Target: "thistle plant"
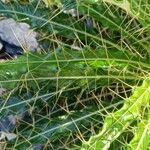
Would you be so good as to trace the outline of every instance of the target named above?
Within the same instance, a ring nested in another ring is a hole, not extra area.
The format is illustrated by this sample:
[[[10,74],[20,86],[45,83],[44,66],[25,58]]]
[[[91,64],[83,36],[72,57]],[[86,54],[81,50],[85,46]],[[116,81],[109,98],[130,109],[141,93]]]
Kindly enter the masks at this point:
[[[150,84],[150,73],[149,44],[150,40],[149,17],[150,4],[148,0],[144,1],[136,0],[131,1],[127,0],[118,1],[114,0],[92,1],[64,1],[43,1],[37,2],[36,0],[31,2],[26,2],[26,5],[16,1],[5,3],[0,2],[0,12],[3,16],[11,18],[19,22],[23,21],[31,25],[34,30],[39,33],[40,52],[28,52],[16,58],[8,60],[4,60],[0,62],[0,83],[1,87],[6,89],[6,93],[1,96],[1,106],[0,110],[1,124],[12,118],[16,120],[11,130],[4,130],[1,139],[3,143],[3,149],[33,149],[38,147],[40,149],[62,149],[91,150],[108,150],[106,149],[117,150],[123,149],[132,150],[146,150],[150,148],[149,131],[150,122],[149,118]],[[77,15],[75,16],[65,13],[64,9],[68,11],[74,9]]]

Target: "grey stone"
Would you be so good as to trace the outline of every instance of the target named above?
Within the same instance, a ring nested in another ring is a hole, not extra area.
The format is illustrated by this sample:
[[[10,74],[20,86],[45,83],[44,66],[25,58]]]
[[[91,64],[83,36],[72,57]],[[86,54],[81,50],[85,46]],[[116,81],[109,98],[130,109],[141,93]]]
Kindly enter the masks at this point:
[[[36,37],[37,39],[37,33],[31,30],[29,25],[25,23],[19,23],[15,21],[15,20],[11,18],[7,18],[7,19],[0,20],[0,36],[1,40],[2,40],[9,43],[9,44],[14,45],[20,47],[21,47],[25,50],[34,50],[38,48],[38,43]]]

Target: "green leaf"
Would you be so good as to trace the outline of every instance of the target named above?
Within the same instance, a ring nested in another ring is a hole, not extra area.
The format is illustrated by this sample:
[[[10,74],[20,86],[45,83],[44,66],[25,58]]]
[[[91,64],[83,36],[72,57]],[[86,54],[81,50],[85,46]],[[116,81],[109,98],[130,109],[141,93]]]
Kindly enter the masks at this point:
[[[0,63],[1,70],[0,71],[0,83],[3,88],[14,88],[17,84],[15,83],[22,83],[27,82],[32,85],[35,81],[38,83],[46,81],[54,81],[50,83],[50,87],[56,87],[56,84],[60,89],[68,86],[73,84],[81,87],[89,85],[93,88],[92,84],[96,81],[97,85],[104,85],[109,84],[114,82],[120,82],[119,79],[126,81],[134,81],[141,80],[144,75],[140,73],[144,70],[149,70],[149,68],[147,60],[140,60],[140,58],[134,57],[124,52],[113,50],[106,53],[106,51],[100,49],[93,51],[89,49],[86,49],[82,51],[75,51],[67,49],[60,52],[56,54],[57,53],[42,55],[34,54],[30,53],[13,60],[9,61],[5,61]],[[137,68],[140,68],[137,73]],[[58,82],[58,84],[55,83]]]
[[[85,142],[84,141],[81,149],[86,150],[90,149],[91,150],[107,149],[109,148],[111,143],[118,137],[128,128],[131,123],[141,117],[141,111],[143,111],[142,106],[146,106],[149,104],[150,96],[150,90],[149,92],[150,85],[150,81],[149,79],[145,79],[147,80],[144,80],[142,85],[136,88],[133,93],[129,98],[125,99],[125,102],[122,108],[115,112],[107,116],[104,122],[104,124],[102,130],[99,134],[90,137],[89,141]],[[149,137],[149,132],[146,133],[146,131],[150,129],[148,129],[149,125],[149,120],[148,123],[146,126],[139,126],[138,124],[139,131],[136,131],[139,133],[135,133],[135,137],[131,143],[132,144],[131,149],[134,145],[134,142],[138,143],[137,147],[143,146],[145,140]],[[143,136],[141,133],[142,129],[144,131]],[[149,142],[148,143],[144,145],[146,148]],[[143,137],[141,139],[140,137],[140,133]],[[142,125],[142,123],[139,124]]]

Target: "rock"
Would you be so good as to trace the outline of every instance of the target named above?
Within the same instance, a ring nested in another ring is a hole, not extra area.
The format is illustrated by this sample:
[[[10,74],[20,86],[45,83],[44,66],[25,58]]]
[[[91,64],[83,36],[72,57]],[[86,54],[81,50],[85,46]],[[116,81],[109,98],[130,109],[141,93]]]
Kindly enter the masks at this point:
[[[6,137],[8,141],[15,139],[17,136],[17,135],[13,133],[3,132],[4,131],[0,132],[0,140],[4,140]]]
[[[0,40],[0,52],[2,50],[3,46],[2,42]]]
[[[30,50],[32,51],[38,48],[38,43],[36,37],[37,37],[37,33],[31,30],[29,25],[25,23],[19,23],[17,22],[13,19],[10,18],[8,19],[9,18],[0,20],[0,38],[1,40],[6,42],[17,47],[20,47],[25,50]]]

